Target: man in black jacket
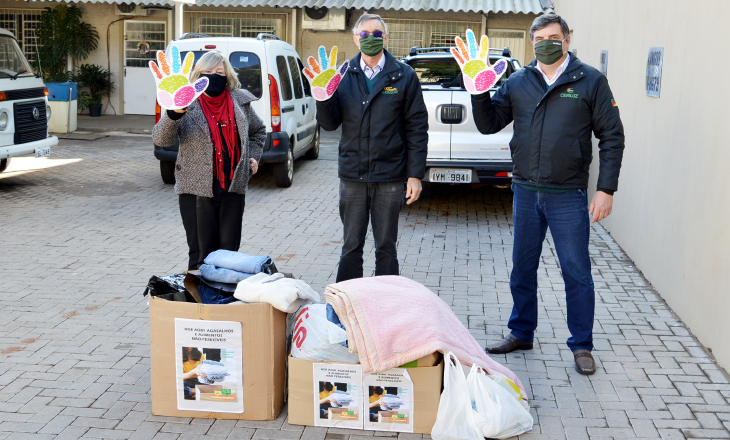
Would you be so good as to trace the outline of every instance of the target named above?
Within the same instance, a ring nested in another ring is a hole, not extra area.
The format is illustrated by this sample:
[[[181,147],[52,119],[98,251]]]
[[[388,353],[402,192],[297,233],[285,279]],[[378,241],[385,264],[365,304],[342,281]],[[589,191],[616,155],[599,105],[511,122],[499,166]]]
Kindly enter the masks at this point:
[[[421,181],[425,172],[428,138],[427,112],[418,78],[412,68],[398,61],[383,47],[388,38],[386,25],[379,15],[365,13],[357,22],[353,30],[355,43],[361,50],[349,63],[349,67],[331,99],[317,102],[317,120],[322,128],[331,131],[342,125],[342,135],[339,146],[338,172],[340,179],[340,214],[344,229],[344,242],[336,282],[363,277],[363,250],[369,219],[372,223],[376,258],[375,275],[399,275],[399,269],[396,250],[399,213],[405,201],[410,205],[420,197]]]
[[[491,99],[489,93],[472,96],[474,118],[479,131],[484,134],[496,133],[514,120],[514,135],[510,144],[513,158],[513,215],[514,233],[513,266],[510,283],[514,304],[508,325],[512,332],[502,341],[486,350],[490,353],[506,353],[519,349],[531,349],[537,322],[537,272],[543,243],[549,226],[554,241],[565,284],[568,327],[572,335],[566,342],[574,355],[576,370],[583,374],[592,374],[596,367],[591,354],[595,296],[589,252],[590,216],[595,223],[611,214],[613,195],[617,188],[624,146],[624,135],[618,109],[605,77],[595,69],[582,63],[568,51],[570,41],[569,28],[562,18],[552,13],[535,18],[530,33],[537,59],[528,66],[514,73]],[[592,158],[592,132],[599,140],[599,172],[596,194],[588,206],[587,195],[589,169]]]

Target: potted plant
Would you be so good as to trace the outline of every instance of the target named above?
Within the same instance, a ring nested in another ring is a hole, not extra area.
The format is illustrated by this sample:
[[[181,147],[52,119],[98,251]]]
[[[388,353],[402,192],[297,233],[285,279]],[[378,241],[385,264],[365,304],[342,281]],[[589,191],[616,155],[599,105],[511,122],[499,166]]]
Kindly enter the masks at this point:
[[[59,4],[53,8],[47,7],[41,13],[37,29],[38,43],[38,56],[36,61],[38,70],[43,74],[45,81],[64,82],[68,80],[68,73],[67,64],[70,57],[73,66],[79,60],[86,59],[91,52],[97,48],[99,36],[94,27],[87,23],[81,21],[82,11],[75,5],[70,6]]]
[[[102,100],[105,96],[109,96],[115,88],[113,81],[111,81],[111,74],[108,69],[98,65],[92,64],[82,64],[73,75],[73,80],[77,82],[80,88],[87,89],[79,92],[79,109],[83,110],[88,107],[90,116],[97,117],[101,115]]]

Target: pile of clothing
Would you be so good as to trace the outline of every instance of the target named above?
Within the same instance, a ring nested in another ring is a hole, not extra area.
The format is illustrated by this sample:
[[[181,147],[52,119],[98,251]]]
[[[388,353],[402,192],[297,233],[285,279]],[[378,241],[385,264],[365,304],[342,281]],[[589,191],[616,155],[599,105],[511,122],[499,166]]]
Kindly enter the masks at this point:
[[[258,273],[239,282],[233,294],[236,299],[246,302],[257,303],[265,302],[286,313],[293,313],[306,304],[321,303],[321,297],[305,282],[297,279],[287,278],[282,273],[277,273],[270,275],[263,273]]]
[[[277,272],[276,267],[269,256],[252,256],[239,252],[224,250],[218,250],[211,253],[205,258],[204,263],[199,269],[202,278],[207,281],[212,282],[231,284],[235,284],[256,274],[261,273],[272,274]]]
[[[398,410],[404,403],[399,396],[390,394],[385,394],[380,400],[381,405],[380,406],[381,411],[391,411]]]
[[[204,360],[197,368],[204,374],[197,378],[200,383],[209,385],[217,382],[221,382],[225,380],[225,377],[230,375],[224,364],[220,362],[209,360]]]
[[[333,392],[330,396],[330,403],[331,407],[337,408],[342,407],[347,407],[352,404],[353,398],[349,393],[337,390]]]

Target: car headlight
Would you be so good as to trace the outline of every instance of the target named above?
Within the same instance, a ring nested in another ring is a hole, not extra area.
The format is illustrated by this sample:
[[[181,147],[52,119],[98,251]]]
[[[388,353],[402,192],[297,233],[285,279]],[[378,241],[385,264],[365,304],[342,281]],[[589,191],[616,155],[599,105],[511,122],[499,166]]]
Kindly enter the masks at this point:
[[[51,109],[50,105],[47,105],[46,108],[46,115],[47,121],[50,121],[52,112]]]
[[[0,112],[0,131],[5,131],[8,126],[9,116],[7,112],[8,111],[3,110],[1,111]]]

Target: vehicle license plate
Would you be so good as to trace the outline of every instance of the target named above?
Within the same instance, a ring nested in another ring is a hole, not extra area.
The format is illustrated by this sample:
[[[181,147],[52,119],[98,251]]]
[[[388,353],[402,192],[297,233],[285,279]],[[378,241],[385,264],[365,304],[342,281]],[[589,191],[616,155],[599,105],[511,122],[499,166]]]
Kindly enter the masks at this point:
[[[429,180],[432,182],[455,183],[471,183],[472,179],[472,169],[461,169],[439,168],[430,168]]]
[[[36,148],[35,152],[35,156],[36,158],[40,157],[49,156],[51,151],[51,146],[47,146],[45,147]]]

